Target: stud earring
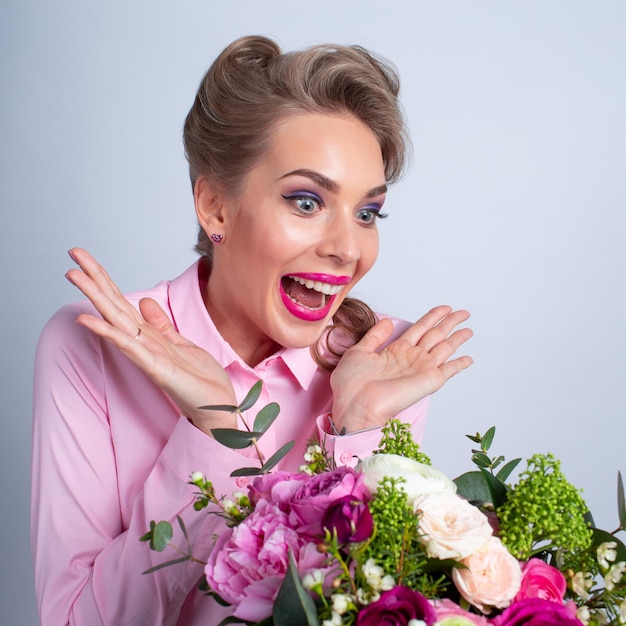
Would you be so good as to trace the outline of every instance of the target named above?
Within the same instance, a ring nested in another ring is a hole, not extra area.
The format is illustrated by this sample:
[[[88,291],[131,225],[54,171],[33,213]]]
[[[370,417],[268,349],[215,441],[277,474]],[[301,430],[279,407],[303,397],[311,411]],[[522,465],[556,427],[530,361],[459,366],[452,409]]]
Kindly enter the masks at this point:
[[[213,233],[210,237],[211,241],[215,244],[219,244],[221,243],[223,239],[223,235],[222,234]]]

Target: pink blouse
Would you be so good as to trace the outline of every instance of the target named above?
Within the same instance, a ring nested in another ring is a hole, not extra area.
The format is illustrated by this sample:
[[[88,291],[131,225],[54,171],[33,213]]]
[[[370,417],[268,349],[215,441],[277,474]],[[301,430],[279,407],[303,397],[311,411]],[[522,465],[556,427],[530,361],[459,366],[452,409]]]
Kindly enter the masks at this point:
[[[151,520],[175,520],[177,513],[185,520],[195,557],[205,561],[215,534],[224,529],[220,517],[193,510],[195,487],[188,484],[191,472],[201,470],[213,483],[219,495],[246,488],[249,478],[229,478],[232,470],[255,463],[245,452],[230,450],[191,425],[171,400],[114,347],[74,322],[79,313],[93,310],[88,302],[64,306],[45,326],[38,347],[35,369],[32,487],[32,543],[38,604],[42,625],[201,625],[216,624],[230,612],[196,590],[203,566],[188,562],[142,576],[144,570],[177,556],[171,549],[156,554],[138,538],[147,531]],[[381,434],[377,430],[336,437],[325,433],[324,417],[332,405],[329,374],[317,366],[307,349],[282,349],[253,368],[242,361],[216,329],[202,301],[196,262],[175,280],[162,282],[151,289],[127,296],[134,304],[144,297],[153,297],[170,316],[180,334],[211,353],[229,373],[239,402],[258,379],[264,380],[261,397],[248,416],[250,424],[259,409],[273,400],[281,405],[280,415],[259,443],[266,457],[290,440],[297,443],[279,467],[295,470],[301,463],[308,438],[323,436],[338,465],[353,464],[377,446]],[[417,441],[421,441],[425,424],[428,399],[424,399],[399,416],[411,424]],[[173,543],[185,545],[177,523]],[[394,319],[396,337],[408,324]]]

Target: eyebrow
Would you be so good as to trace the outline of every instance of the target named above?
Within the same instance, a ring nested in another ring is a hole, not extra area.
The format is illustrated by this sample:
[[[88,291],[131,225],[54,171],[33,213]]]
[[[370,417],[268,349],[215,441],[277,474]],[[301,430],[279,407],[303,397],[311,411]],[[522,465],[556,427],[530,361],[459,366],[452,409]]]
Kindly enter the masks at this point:
[[[330,192],[335,193],[339,191],[339,184],[320,173],[313,170],[305,169],[296,169],[285,174],[277,179],[279,180],[295,175],[309,178],[323,188]],[[373,188],[364,195],[369,198],[377,196],[387,192],[388,187],[385,183],[381,185]]]

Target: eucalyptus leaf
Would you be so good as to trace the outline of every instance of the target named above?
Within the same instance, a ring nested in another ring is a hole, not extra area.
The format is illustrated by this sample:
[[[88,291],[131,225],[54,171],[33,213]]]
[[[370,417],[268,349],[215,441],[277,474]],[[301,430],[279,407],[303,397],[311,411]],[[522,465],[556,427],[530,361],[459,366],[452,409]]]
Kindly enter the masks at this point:
[[[162,563],[146,570],[141,574],[147,574],[152,573],[169,566],[180,563],[190,560],[190,556],[185,556],[179,558]]]
[[[320,626],[314,601],[302,584],[293,555],[289,553],[289,566],[280,588],[274,605],[273,616],[275,626]]]
[[[152,538],[150,542],[150,548],[158,552],[162,552],[167,546],[173,535],[172,525],[166,521],[160,521],[155,525]]]
[[[222,621],[221,620],[217,626],[226,626],[232,624],[252,624],[252,622],[249,622],[233,616],[225,617]]]
[[[501,481],[505,483],[508,478],[512,472],[522,460],[521,458],[517,458],[508,462],[503,466],[500,469],[495,476]]]
[[[290,441],[285,444],[273,455],[265,462],[262,469],[262,473],[267,473],[277,465],[286,455],[293,447],[296,441]]]
[[[280,407],[276,402],[272,402],[264,407],[257,415],[253,426],[254,430],[262,433],[266,432],[279,414],[280,412]]]
[[[480,443],[481,439],[479,433],[475,433],[477,434],[473,436],[471,435],[466,435],[466,437],[475,443]]]
[[[257,476],[262,474],[263,472],[262,468],[254,467],[243,467],[245,468],[240,468],[231,472],[230,477],[249,476]]]
[[[480,452],[479,452],[472,455],[472,460],[475,464],[481,468],[489,468],[491,465],[491,461],[488,456]]]
[[[457,486],[457,493],[469,501],[479,503],[491,501],[491,494],[487,483],[480,471],[471,471],[463,474],[453,480]]]
[[[201,410],[208,410],[223,411],[231,413],[236,412],[238,407],[233,405],[207,405],[198,407]]]
[[[248,447],[263,434],[262,433],[256,432],[241,431],[236,429],[223,428],[211,429],[212,436],[221,444],[232,449],[242,449]]]
[[[484,451],[489,450],[492,444],[495,434],[496,430],[495,426],[491,426],[487,431],[481,438],[481,446]]]
[[[617,488],[618,510],[618,517],[620,524],[621,529],[626,530],[626,503],[625,498],[624,487],[621,473],[622,472],[618,471],[618,484]]]
[[[491,501],[496,509],[502,506],[506,502],[507,496],[507,488],[505,484],[489,472],[481,468],[480,471],[484,477],[489,489],[491,497]]]
[[[139,538],[139,541],[145,542],[146,541],[152,541],[154,529],[156,525],[156,521],[152,520],[150,522],[150,530],[148,531],[143,535]]]
[[[187,530],[184,522],[182,518],[178,515],[176,517],[180,528],[186,540],[188,545],[189,545],[189,539]]]
[[[262,387],[262,381],[258,380],[252,387],[244,399],[240,404],[238,408],[240,412],[246,411],[254,405],[258,399],[261,393]]]

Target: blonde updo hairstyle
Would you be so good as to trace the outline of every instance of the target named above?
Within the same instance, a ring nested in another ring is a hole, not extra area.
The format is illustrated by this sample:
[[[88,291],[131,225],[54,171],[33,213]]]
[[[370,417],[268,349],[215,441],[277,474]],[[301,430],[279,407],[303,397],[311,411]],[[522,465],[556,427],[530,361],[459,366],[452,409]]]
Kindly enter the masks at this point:
[[[356,117],[370,128],[379,141],[388,184],[397,181],[404,171],[408,144],[406,129],[398,99],[399,79],[393,66],[359,46],[318,45],[299,51],[283,53],[275,42],[263,36],[247,36],[236,40],[220,54],[204,76],[184,126],[184,142],[192,186],[202,174],[219,190],[234,197],[242,190],[247,174],[263,157],[267,151],[276,123],[291,115],[305,113],[345,113]],[[316,361],[329,370],[346,347],[358,341],[377,320],[371,309],[358,299],[346,298],[335,315],[332,332],[326,334],[327,349],[333,357],[323,357],[317,345],[312,348]],[[200,227],[196,248],[210,272],[213,255],[213,243]],[[340,328],[342,340],[329,342],[329,337]]]

